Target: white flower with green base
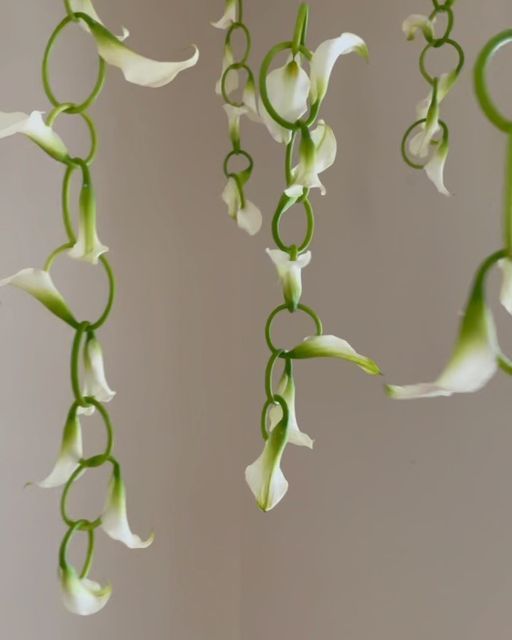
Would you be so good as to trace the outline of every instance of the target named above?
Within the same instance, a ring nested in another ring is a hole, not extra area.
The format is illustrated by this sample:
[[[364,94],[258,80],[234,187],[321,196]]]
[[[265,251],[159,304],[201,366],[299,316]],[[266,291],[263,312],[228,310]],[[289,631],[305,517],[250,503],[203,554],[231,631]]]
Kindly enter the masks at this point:
[[[74,406],[68,416],[64,430],[62,442],[58,458],[52,471],[44,480],[37,482],[37,486],[44,488],[53,488],[64,485],[70,478],[79,466],[79,464],[83,457],[82,431],[76,408]]]
[[[128,522],[126,502],[126,492],[124,483],[122,479],[120,469],[118,465],[114,465],[114,469],[109,488],[104,511],[101,520],[101,527],[108,536],[117,541],[121,542],[131,549],[143,549],[149,547],[152,543],[154,539],[153,533],[144,541],[137,535],[132,532]]]
[[[60,568],[60,577],[63,601],[67,610],[74,614],[83,616],[94,615],[104,608],[111,596],[113,588],[109,585],[103,587],[98,583],[87,578],[80,578],[74,567],[67,565]]]
[[[414,40],[417,33],[420,29],[427,40],[432,40],[434,37],[434,21],[429,18],[428,16],[420,14],[412,14],[403,21],[402,29],[408,40]]]
[[[275,265],[282,285],[285,302],[291,309],[296,309],[302,294],[302,269],[309,265],[311,258],[311,252],[309,251],[297,256],[295,260],[291,257],[289,253],[278,249],[266,249],[267,253]]]
[[[245,231],[252,236],[259,232],[262,224],[262,216],[261,212],[255,204],[246,199],[242,206],[242,197],[238,186],[237,181],[234,177],[229,177],[221,197],[228,207],[228,213],[230,217],[236,221],[240,229]]]
[[[236,21],[237,17],[237,0],[226,0],[225,6],[225,10],[223,16],[216,22],[212,22],[211,25],[216,28],[223,30],[227,29]]]
[[[0,138],[5,138],[18,133],[25,135],[41,147],[47,153],[56,160],[61,161],[65,160],[68,156],[68,151],[66,145],[58,134],[49,126],[44,122],[41,111],[33,111],[29,114],[21,112],[0,112]]]
[[[91,397],[101,403],[107,403],[111,401],[117,393],[110,388],[106,378],[102,348],[95,336],[89,335],[86,341],[83,352],[84,373],[83,380],[83,397]],[[91,405],[86,407],[79,407],[78,412],[87,415],[92,415],[95,410],[95,406]]]

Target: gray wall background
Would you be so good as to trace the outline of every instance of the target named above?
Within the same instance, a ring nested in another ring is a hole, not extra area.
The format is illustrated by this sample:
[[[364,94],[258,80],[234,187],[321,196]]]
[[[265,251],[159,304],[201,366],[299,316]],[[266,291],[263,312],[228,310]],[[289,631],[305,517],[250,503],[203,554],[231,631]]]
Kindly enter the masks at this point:
[[[53,462],[70,399],[68,365],[72,334],[28,297],[14,290],[2,290],[0,311],[1,391],[0,497],[3,515],[0,635],[11,640],[108,638],[200,640],[325,639],[364,640],[509,639],[512,592],[511,532],[512,432],[509,422],[510,380],[500,375],[479,395],[399,404],[385,399],[380,384],[345,363],[320,361],[297,366],[300,426],[317,440],[314,453],[289,447],[283,464],[291,489],[283,503],[271,514],[259,513],[243,480],[243,468],[260,453],[259,422],[266,351],[262,330],[267,313],[281,300],[274,269],[263,250],[269,245],[269,222],[282,185],[282,149],[255,125],[244,125],[243,137],[258,164],[250,195],[264,211],[265,229],[253,240],[235,229],[219,197],[223,184],[220,161],[228,147],[225,114],[212,90],[219,71],[223,35],[208,25],[222,12],[222,2],[152,0],[98,3],[97,9],[111,27],[129,26],[135,49],[161,59],[183,58],[191,41],[202,49],[201,63],[164,90],[147,90],[127,84],[115,69],[109,73],[107,88],[94,110],[101,135],[101,149],[93,171],[99,198],[99,227],[119,277],[119,301],[102,336],[110,383],[119,392],[111,407],[118,434],[117,453],[124,467],[132,526],[143,534],[154,525],[158,538],[149,552],[132,552],[101,536],[92,577],[113,581],[115,592],[108,608],[92,619],[76,619],[62,609],[55,575],[58,545],[64,530],[58,516],[58,493],[22,489],[25,481],[43,477]],[[480,260],[499,246],[505,139],[484,120],[472,96],[471,65],[487,38],[511,23],[510,3],[456,3],[456,34],[468,52],[467,72],[442,108],[453,135],[446,176],[454,197],[443,200],[423,175],[402,166],[397,145],[426,89],[416,67],[421,45],[405,43],[399,27],[406,14],[430,11],[427,0],[383,2],[315,0],[310,31],[311,47],[346,30],[361,34],[370,46],[370,66],[353,56],[338,63],[323,114],[336,131],[340,149],[338,163],[324,176],[329,195],[314,198],[319,222],[312,263],[304,275],[304,302],[318,309],[328,331],[345,337],[362,351],[376,357],[392,382],[414,382],[433,377],[447,359],[471,278]],[[27,265],[38,266],[62,238],[59,200],[62,169],[24,139],[3,140],[0,149],[0,273],[8,275]],[[0,36],[1,110],[47,109],[39,78],[39,61],[49,33],[64,14],[60,1],[4,2]],[[55,56],[56,91],[72,99],[90,85],[95,73],[94,52],[85,34],[71,29]],[[255,39],[254,67],[273,43],[291,36],[298,2],[261,0],[248,4],[247,15]],[[106,290],[102,273],[63,259],[56,268],[56,279],[80,316],[95,316]],[[106,477],[90,473],[73,496],[77,514],[92,515],[102,507]],[[493,83],[504,104],[509,104],[512,51],[505,51],[495,63]],[[86,143],[81,126],[61,118],[58,128],[79,153]],[[101,426],[92,419],[85,424],[91,452],[102,443]],[[497,308],[505,351],[511,341],[510,320]],[[296,339],[309,328],[294,319],[290,329]]]

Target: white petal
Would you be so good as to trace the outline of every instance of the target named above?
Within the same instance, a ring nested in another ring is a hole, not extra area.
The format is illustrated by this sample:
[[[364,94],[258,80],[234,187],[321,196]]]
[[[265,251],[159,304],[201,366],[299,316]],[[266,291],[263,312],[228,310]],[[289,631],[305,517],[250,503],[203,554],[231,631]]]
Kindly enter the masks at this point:
[[[305,433],[301,432],[297,422],[295,404],[295,386],[292,378],[287,374],[285,369],[278,385],[277,392],[286,402],[289,411],[288,432],[288,443],[298,446],[302,446],[313,449],[314,441]],[[269,410],[268,416],[269,424],[269,433],[278,425],[283,416],[283,411],[280,404],[275,404]]]
[[[93,615],[99,612],[107,603],[112,593],[112,589],[110,585],[103,587],[95,582],[86,578],[80,579],[74,568],[68,567],[60,570],[61,584],[63,600],[65,607],[72,613],[83,616]]]
[[[309,251],[297,257],[297,260],[291,260],[290,255],[286,252],[277,249],[273,250],[267,249],[267,253],[275,265],[282,284],[285,301],[294,308],[298,305],[302,292],[302,277],[301,270],[308,265],[311,259],[311,252]]]
[[[67,156],[68,152],[64,143],[58,134],[44,122],[41,111],[34,111],[30,114],[19,112],[8,113],[0,112],[0,138],[8,137],[17,133],[21,133],[29,137],[54,158],[61,160]]]
[[[102,350],[99,342],[95,337],[91,337],[87,341],[84,348],[84,366],[83,389],[83,397],[94,397],[98,402],[107,403],[112,400],[117,392],[111,390],[106,380]]]
[[[303,189],[319,188],[322,195],[325,195],[326,190],[318,175],[334,164],[337,152],[337,143],[333,130],[324,121],[320,121],[315,130],[311,132],[310,141],[303,138],[300,149],[299,156],[299,163],[292,171],[292,184],[285,190],[285,194],[291,197],[299,197],[302,193]]]
[[[224,30],[229,28],[237,19],[237,0],[226,0],[226,3],[224,15],[216,22],[211,23],[213,27]]]
[[[226,44],[224,51],[222,66],[221,75],[215,86],[215,91],[217,95],[222,96],[222,79],[226,71],[234,62],[234,55],[230,45]],[[229,96],[237,90],[239,86],[239,74],[234,70],[226,77],[225,84],[225,91],[227,96]]]
[[[186,60],[178,62],[166,62],[156,61],[145,57],[131,50],[100,24],[91,21],[88,25],[95,39],[99,55],[109,64],[119,68],[127,81],[143,86],[155,88],[161,87],[171,82],[182,71],[195,65],[199,57],[199,50],[194,45],[194,54]]]
[[[512,315],[512,259],[507,258],[499,261],[499,265],[502,271],[502,285],[500,293],[500,301],[504,308]]]
[[[356,352],[347,341],[332,335],[321,335],[306,338],[303,342],[288,353],[289,357],[297,359],[324,357],[331,357],[343,359],[355,363],[366,373],[370,375],[378,375],[381,373],[379,368],[373,360]]]
[[[83,185],[80,195],[80,210],[78,226],[78,235],[75,245],[68,251],[68,255],[73,258],[87,262],[94,265],[98,264],[99,257],[108,251],[108,247],[102,244],[98,237],[96,225],[96,202],[94,190],[88,182]]]
[[[41,269],[27,268],[10,277],[0,281],[0,286],[11,285],[27,292],[35,298],[56,315],[71,324],[75,324],[76,322],[63,297],[57,289],[54,284],[49,273]]]
[[[444,181],[444,169],[448,153],[448,146],[442,142],[434,152],[431,158],[425,166],[424,169],[428,177],[436,187],[440,194],[447,196],[451,195],[445,186]]]
[[[497,344],[496,331],[492,315],[482,299],[471,299],[460,329],[459,337],[452,356],[446,368],[436,381],[432,383],[424,383],[416,385],[401,386],[389,385],[387,389],[389,395],[394,398],[399,399],[419,398],[441,396],[448,396],[454,393],[469,393],[477,391],[484,387],[496,372],[498,367],[497,360],[499,352],[499,348]]]
[[[431,38],[434,36],[434,26],[432,21],[427,16],[419,14],[413,14],[404,20],[402,25],[402,29],[408,40],[414,39],[418,30],[421,30]]]
[[[248,200],[246,200],[245,207],[239,209],[236,216],[237,221],[239,228],[245,231],[251,236],[257,234],[261,228],[262,224],[262,214],[258,207]]]
[[[70,0],[71,9],[75,13],[84,13],[101,25],[103,25],[103,23],[96,11],[91,1],[92,0]],[[124,26],[122,35],[117,36],[118,40],[123,41],[129,36],[129,32]],[[84,21],[80,21],[80,25],[86,32],[90,32],[89,26]]]
[[[78,467],[80,461],[83,457],[82,433],[80,423],[76,412],[71,412],[65,426],[60,452],[54,468],[50,474],[43,480],[36,484],[42,488],[52,488],[60,486],[66,483],[74,472]]]
[[[245,87],[242,100],[246,108],[249,119],[255,122],[261,122],[261,118],[258,112],[256,92],[254,84],[251,80],[248,80]]]
[[[238,212],[240,208],[241,200],[239,191],[235,178],[230,177],[227,182],[222,194],[222,198],[228,207],[228,212],[231,218],[236,219]]]
[[[315,159],[315,169],[317,173],[321,173],[333,165],[335,161],[337,152],[337,142],[332,128],[326,124],[322,119],[311,133],[311,137],[315,145],[316,150]]]
[[[124,483],[118,474],[114,473],[110,483],[109,489],[103,514],[101,528],[113,539],[121,542],[131,549],[140,549],[149,547],[152,544],[154,537],[152,533],[148,539],[144,541],[137,535],[132,533],[127,518],[126,499]]]
[[[327,91],[329,81],[332,70],[339,56],[355,52],[364,58],[368,58],[368,50],[364,41],[357,35],[350,33],[344,33],[337,38],[325,41],[316,49],[311,62],[311,87],[310,98],[313,103],[324,98]]]

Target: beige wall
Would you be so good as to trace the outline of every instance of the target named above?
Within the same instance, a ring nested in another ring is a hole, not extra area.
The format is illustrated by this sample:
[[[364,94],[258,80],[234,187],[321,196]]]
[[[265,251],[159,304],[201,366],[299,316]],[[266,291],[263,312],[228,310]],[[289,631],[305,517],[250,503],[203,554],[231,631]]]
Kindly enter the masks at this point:
[[[245,126],[244,136],[258,163],[250,195],[264,210],[265,228],[255,240],[240,234],[228,219],[218,195],[222,188],[221,157],[227,146],[225,117],[212,89],[220,62],[222,35],[207,24],[221,12],[221,2],[152,0],[96,3],[112,28],[122,23],[132,29],[134,46],[158,58],[186,55],[185,44],[195,41],[202,47],[201,64],[165,90],[153,91],[127,85],[114,69],[94,112],[103,138],[94,172],[100,204],[100,228],[119,276],[119,299],[111,321],[102,334],[111,384],[119,393],[111,407],[118,434],[117,454],[123,462],[133,526],[142,532],[154,525],[158,537],[151,551],[132,553],[101,536],[93,576],[114,581],[114,597],[105,612],[91,619],[76,619],[61,609],[55,576],[57,548],[63,531],[58,515],[58,493],[21,489],[25,481],[43,476],[53,459],[71,396],[67,374],[71,333],[18,291],[2,291],[0,315],[0,378],[3,436],[0,452],[0,495],[2,513],[0,637],[11,640],[100,638],[202,640],[354,640],[509,639],[512,590],[511,533],[512,431],[508,422],[511,382],[501,375],[477,396],[399,404],[386,400],[377,381],[340,362],[310,362],[297,366],[300,425],[316,439],[315,453],[288,448],[284,464],[291,491],[274,513],[260,514],[243,482],[243,469],[260,451],[258,428],[266,350],[262,333],[265,316],[281,298],[273,268],[263,251],[269,244],[269,221],[282,184],[282,150],[256,126]],[[440,198],[425,178],[401,165],[398,142],[425,90],[415,66],[420,47],[403,42],[399,22],[411,11],[429,11],[427,0],[385,2],[316,0],[311,21],[311,45],[350,29],[366,38],[373,59],[368,67],[354,56],[339,63],[323,115],[335,129],[340,143],[339,161],[326,177],[327,197],[314,196],[319,219],[312,264],[305,273],[304,301],[319,310],[328,332],[340,334],[377,359],[394,383],[432,377],[447,358],[470,280],[479,261],[499,245],[504,139],[483,119],[472,96],[470,67],[442,109],[452,129],[453,146],[446,173],[453,199]],[[0,147],[0,274],[40,263],[62,237],[59,208],[61,169],[25,141],[9,138]],[[60,1],[29,3],[5,2],[0,26],[2,111],[47,107],[39,79],[39,59],[49,33],[63,14]],[[457,3],[457,34],[467,49],[469,64],[488,37],[511,23],[510,3],[500,0],[490,10],[485,3]],[[297,3],[290,0],[248,2],[258,61],[272,42],[290,37]],[[54,61],[60,95],[72,97],[93,75],[95,62],[86,36],[75,32]],[[59,283],[82,316],[95,315],[104,287],[102,275],[63,261],[57,267]],[[89,474],[75,496],[76,513],[93,515],[102,505],[105,478]],[[511,53],[502,54],[496,77],[510,78]],[[102,443],[99,424],[87,422],[93,444]],[[81,147],[72,124],[58,128]],[[511,335],[500,313],[505,349]],[[295,338],[308,328],[297,322]]]

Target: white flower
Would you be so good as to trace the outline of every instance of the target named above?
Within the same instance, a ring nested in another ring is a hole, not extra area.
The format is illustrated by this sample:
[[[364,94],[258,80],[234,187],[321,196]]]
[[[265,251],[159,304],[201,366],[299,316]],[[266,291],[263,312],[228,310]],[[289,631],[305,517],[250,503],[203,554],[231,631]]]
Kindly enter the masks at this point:
[[[296,260],[292,260],[290,254],[284,251],[267,249],[267,253],[276,266],[279,277],[282,283],[285,301],[291,308],[296,309],[299,303],[302,292],[302,282],[301,271],[310,263],[311,257],[311,252],[309,251],[298,256]]]
[[[329,168],[335,162],[337,151],[337,143],[333,130],[322,119],[315,130],[311,132],[310,136],[303,133],[299,153],[299,163],[292,171],[292,183],[284,192],[290,197],[301,197],[304,188],[319,188],[323,196],[327,192],[318,175]]]
[[[146,548],[152,544],[154,537],[152,533],[148,539],[144,541],[137,535],[132,533],[127,519],[126,494],[124,483],[121,476],[119,466],[115,465],[114,470],[110,484],[103,514],[101,528],[113,539],[121,542],[131,549]]]
[[[39,301],[53,313],[72,326],[76,326],[76,321],[73,315],[69,309],[63,297],[54,285],[49,272],[39,269],[27,268],[22,270],[10,277],[0,281],[0,286],[11,285],[27,292]]]
[[[269,511],[279,503],[288,490],[288,483],[280,467],[281,460],[288,438],[288,429],[286,424],[282,421],[274,427],[265,443],[263,452],[257,460],[246,468],[245,477],[248,484],[257,501],[258,506],[264,511]]]
[[[292,366],[291,361],[287,359],[285,369],[278,385],[277,392],[285,401],[287,405],[289,413],[288,424],[288,443],[313,449],[313,441],[310,436],[300,431],[296,418],[295,399],[295,386],[291,368]],[[283,418],[283,410],[280,404],[277,403],[270,408],[268,415],[269,423],[269,433],[275,428]]]
[[[237,19],[237,0],[226,0],[225,11],[222,17],[216,22],[211,23],[213,27],[224,30],[229,28]]]
[[[300,59],[298,55],[296,59],[292,59],[285,65],[270,72],[266,79],[267,95],[272,106],[279,116],[290,123],[295,123],[307,110],[307,102],[310,89],[310,80],[307,74],[300,65]],[[282,143],[288,144],[291,139],[291,131],[276,123],[266,109],[264,103],[260,99],[260,115],[262,120],[275,140]]]
[[[92,0],[70,0],[70,4],[71,8],[74,13],[84,13],[101,25],[103,25],[103,23],[96,11],[91,1]],[[121,36],[116,36],[118,40],[124,41],[129,35],[129,31],[123,27],[123,32]],[[89,26],[84,22],[80,20],[80,25],[86,32],[90,32]]]
[[[222,194],[223,201],[227,204],[230,217],[236,220],[239,227],[250,235],[255,235],[260,230],[262,223],[262,215],[260,210],[249,200],[245,199],[245,206],[242,207],[242,201],[240,192],[236,179],[230,176]]]
[[[448,142],[443,139],[437,146],[428,162],[425,165],[424,169],[428,177],[442,195],[449,196],[451,195],[445,186],[444,181],[444,171],[449,149]]]
[[[427,40],[431,40],[434,36],[434,22],[427,16],[420,14],[412,14],[405,19],[402,25],[402,29],[408,40],[414,40],[418,30],[421,30]]]
[[[502,271],[502,285],[500,293],[500,301],[504,308],[512,315],[512,261],[509,257],[504,259],[500,260],[499,265]]]
[[[52,488],[60,486],[66,483],[74,472],[78,467],[83,455],[82,432],[76,409],[74,407],[69,413],[64,430],[60,452],[56,463],[51,473],[43,480],[36,484],[42,488]]]
[[[126,80],[132,83],[147,87],[158,88],[171,82],[182,71],[195,65],[199,57],[199,50],[194,45],[194,54],[186,60],[178,62],[162,62],[147,58],[131,50],[102,25],[89,17],[86,22],[95,40],[100,57],[108,64],[120,68]]]
[[[97,583],[87,578],[80,578],[74,568],[69,566],[60,569],[60,574],[63,602],[68,611],[75,614],[83,616],[92,615],[99,612],[107,603],[112,593],[112,589],[110,585],[103,587]]]
[[[83,398],[91,397],[102,403],[107,403],[111,401],[117,392],[111,390],[106,380],[102,350],[100,343],[94,336],[89,335],[85,344],[83,355],[84,368],[83,387]],[[92,405],[87,407],[79,407],[78,412],[87,415],[92,415],[96,408]]]
[[[216,84],[215,91],[217,95],[222,96],[222,82],[224,75],[229,67],[234,63],[234,56],[232,48],[230,44],[226,43],[224,50],[222,65],[221,75]],[[226,76],[224,86],[225,92],[228,97],[239,88],[239,77],[237,72],[233,70]]]
[[[332,335],[321,335],[306,338],[302,343],[287,353],[287,357],[294,359],[299,359],[325,357],[340,358],[354,363],[360,367],[364,372],[370,375],[380,375],[381,372],[377,364],[371,359],[356,352],[347,341]]]
[[[94,190],[90,181],[90,177],[87,170],[84,175],[84,180],[80,194],[79,202],[80,210],[78,225],[78,235],[75,245],[67,252],[70,257],[94,264],[97,264],[100,256],[108,251],[108,247],[104,246],[99,240],[96,225],[96,199]]]
[[[17,133],[22,133],[38,144],[41,148],[54,158],[60,161],[64,160],[68,155],[68,151],[63,141],[57,133],[45,123],[42,117],[42,112],[38,111],[34,111],[29,114],[21,112],[14,112],[10,113],[0,112],[0,138],[8,137]]]
[[[248,113],[248,109],[244,106],[239,107],[228,104],[224,104],[224,109],[228,118],[229,133],[231,141],[234,147],[239,147],[240,143],[240,120],[242,116]]]
[[[470,299],[462,321],[457,342],[451,358],[443,372],[434,382],[414,385],[402,386],[387,385],[387,392],[392,398],[403,399],[444,396],[449,396],[455,393],[469,393],[477,391],[486,385],[495,373],[498,367],[498,360],[500,353],[497,341],[495,325],[491,313],[486,304],[481,288],[476,288]]]
[[[340,56],[354,52],[368,60],[368,48],[364,41],[357,35],[350,33],[343,33],[339,37],[325,41],[314,52],[310,67],[311,81],[310,100],[314,103],[324,98],[327,91],[330,78],[334,65]]]

